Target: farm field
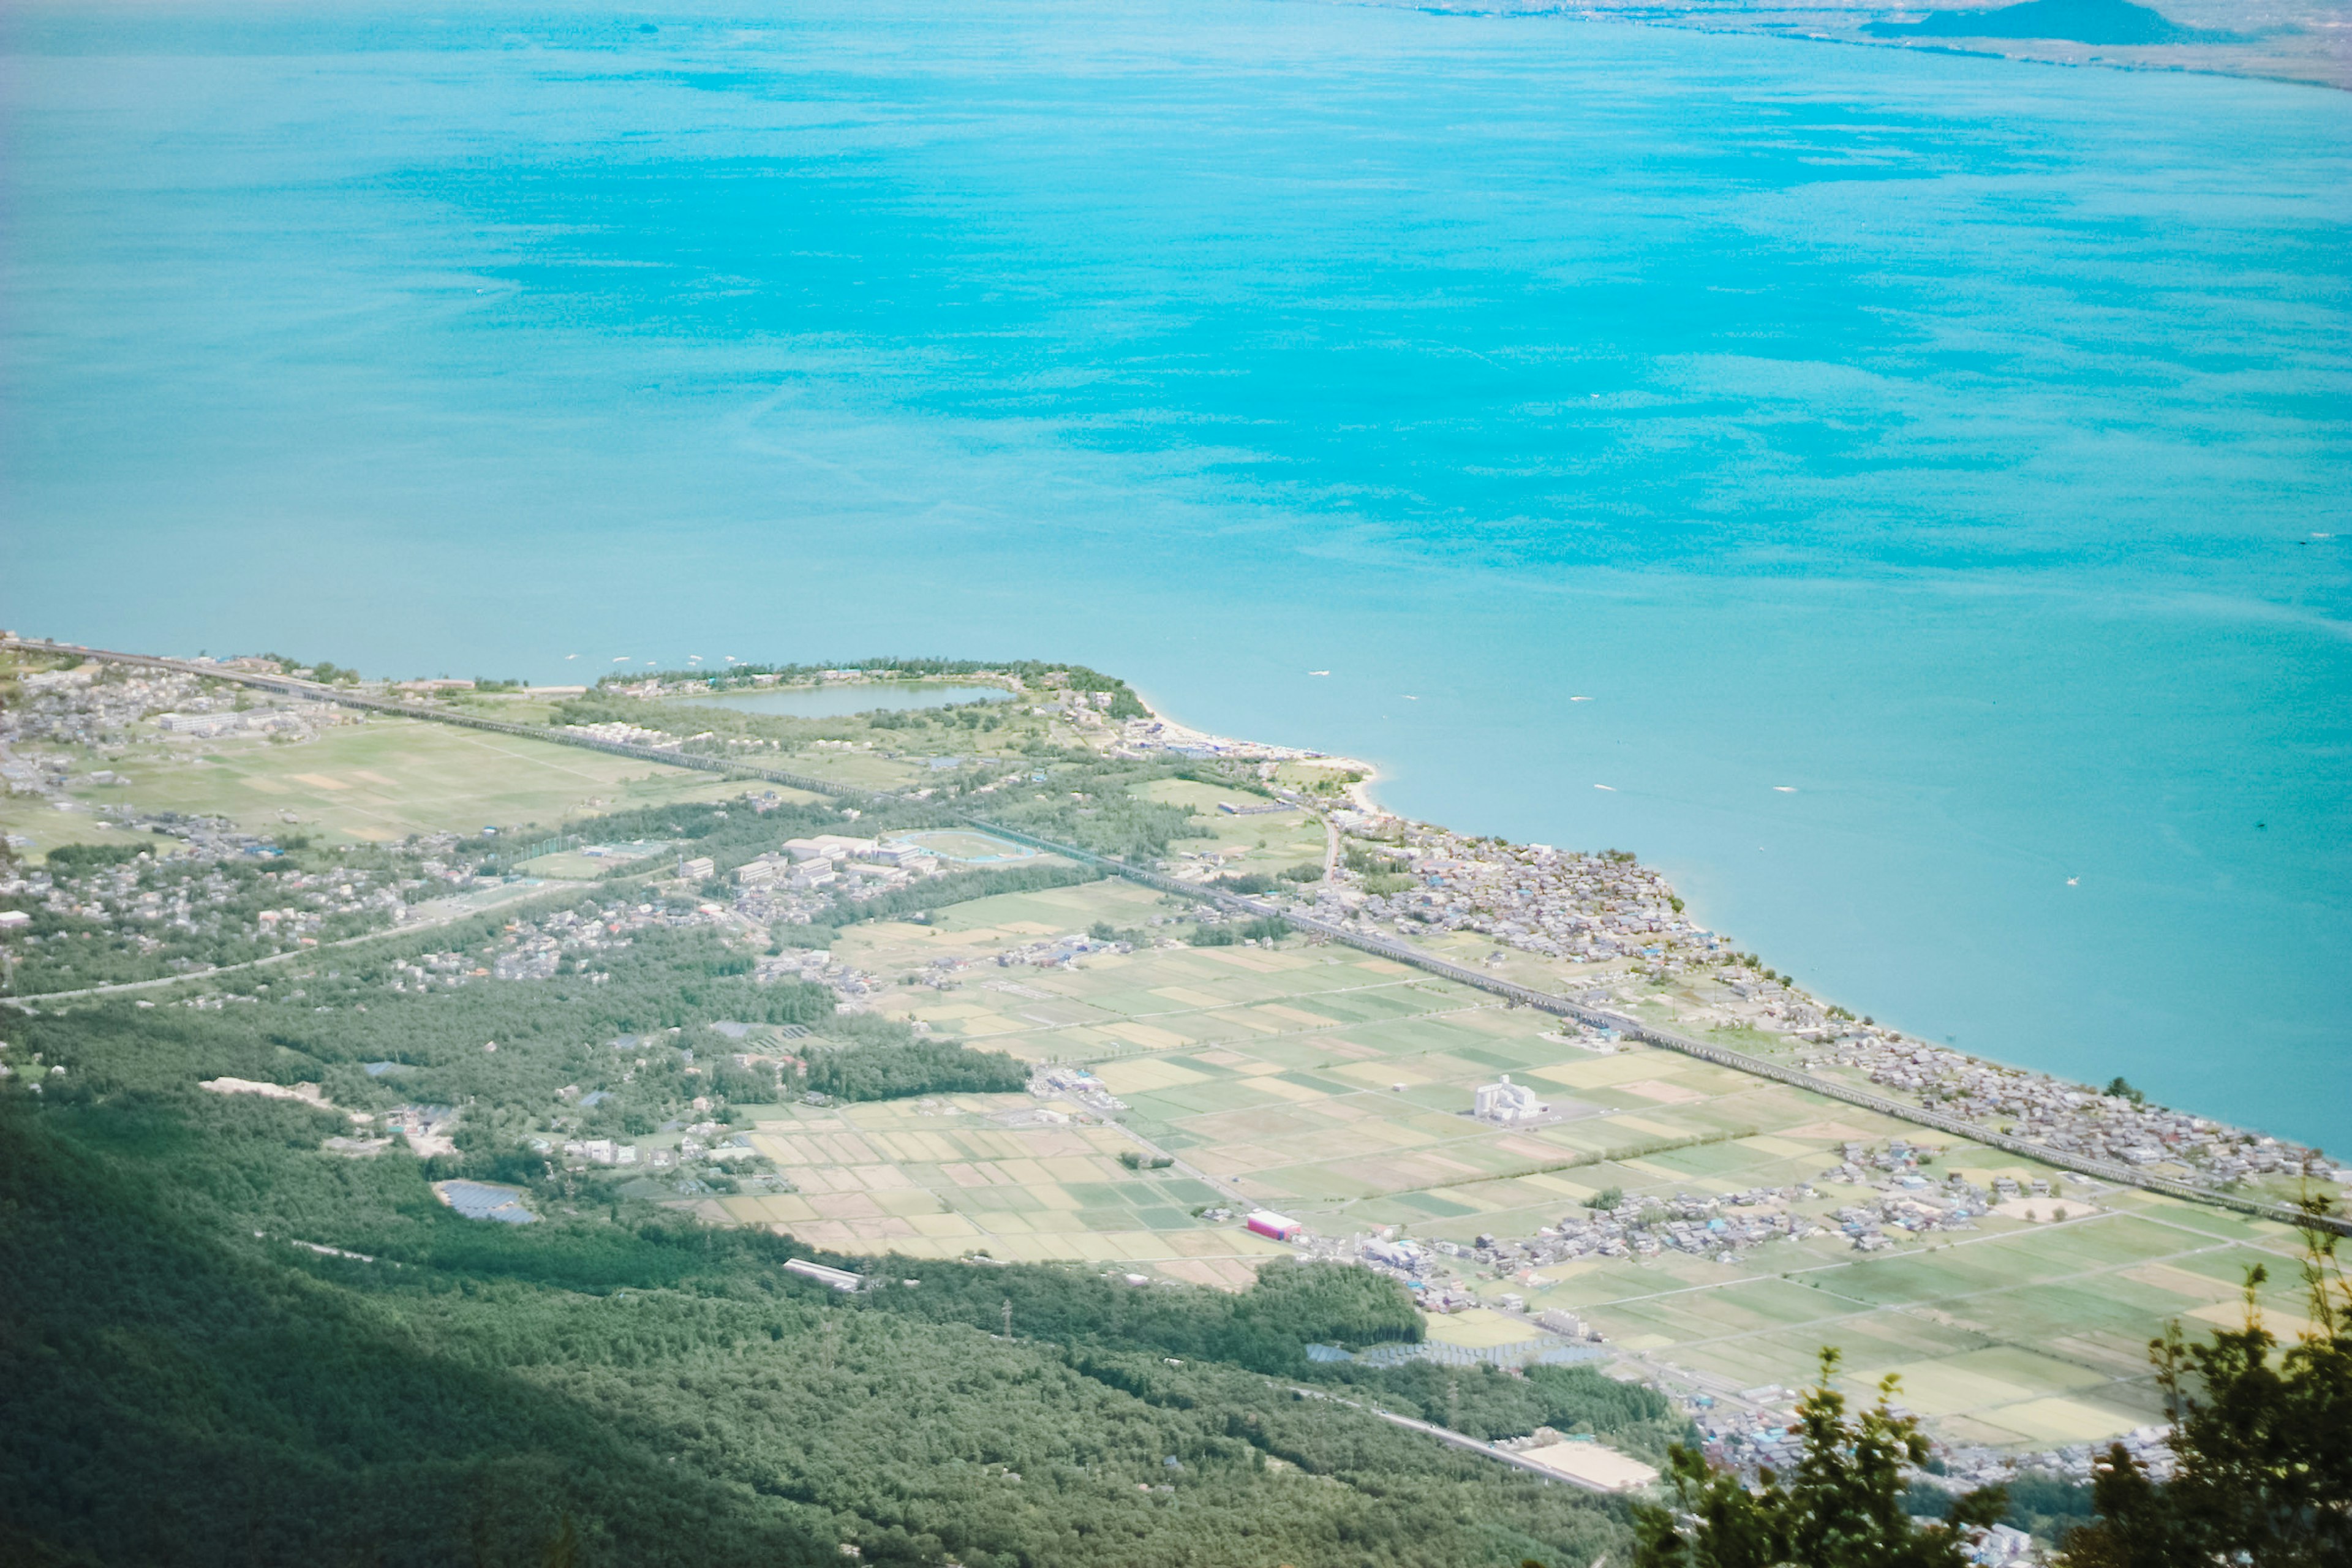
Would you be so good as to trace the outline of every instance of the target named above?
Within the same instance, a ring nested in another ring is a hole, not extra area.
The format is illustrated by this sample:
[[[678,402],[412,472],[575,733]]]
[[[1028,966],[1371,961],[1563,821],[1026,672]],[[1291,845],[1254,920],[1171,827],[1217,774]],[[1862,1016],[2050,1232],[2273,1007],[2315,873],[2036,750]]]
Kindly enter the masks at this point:
[[[110,786],[79,785],[76,795],[88,802],[224,816],[255,831],[280,829],[290,816],[304,828],[331,839],[389,842],[417,833],[476,833],[485,825],[557,824],[568,816],[737,795],[744,785],[709,775],[573,747],[426,721],[376,716],[365,723],[335,727],[301,744],[278,744],[257,735],[152,745],[107,764],[125,781]],[[45,819],[79,815],[43,810]]]
[[[2009,1204],[1970,1230],[1902,1240],[1892,1251],[1861,1255],[1838,1233],[1768,1245],[1726,1263],[1670,1252],[1650,1260],[1580,1260],[1533,1273],[1462,1281],[1492,1304],[1506,1292],[1584,1316],[1617,1348],[1707,1389],[1794,1388],[1811,1376],[1821,1346],[1838,1346],[1853,1388],[1900,1372],[1908,1401],[1955,1439],[2043,1447],[2116,1435],[2158,1418],[2145,1346],[2171,1318],[2232,1321],[2245,1268],[2267,1263],[2266,1314],[2294,1323],[2296,1238],[2282,1227],[2137,1192],[2067,1182],[2058,1171],[1664,1050],[1629,1045],[1602,1056],[1559,1038],[1550,1017],[1339,946],[1166,948],[1081,958],[1074,969],[996,965],[995,952],[1101,921],[1131,931],[1167,910],[1158,894],[1105,882],[953,906],[930,927],[881,923],[845,931],[835,954],[882,977],[961,959],[959,988],[902,987],[884,1010],[1034,1062],[1085,1063],[1129,1108],[1120,1121],[1214,1188],[1296,1216],[1326,1239],[1391,1226],[1424,1240],[1466,1242],[1480,1233],[1528,1238],[1607,1188],[1658,1199],[1815,1184],[1820,1197],[1789,1205],[1817,1219],[1876,1194],[1824,1179],[1846,1142],[1941,1142],[1934,1173],[2047,1181],[2070,1218],[2052,1220],[2053,1200]],[[1498,1129],[1467,1116],[1474,1088],[1507,1071],[1547,1097],[1558,1120],[1530,1128]],[[1524,1315],[1505,1314],[1521,1339],[1540,1331]],[[1083,1250],[1101,1229],[1058,1232]]]
[[[1204,1225],[1191,1214],[1220,1195],[1205,1184],[1173,1173],[1129,1171],[1116,1156],[1137,1146],[1115,1127],[1076,1124],[1069,1106],[1042,1108],[1026,1095],[963,1095],[828,1109],[796,1107],[761,1115],[751,1139],[800,1189],[790,1194],[709,1199],[701,1206],[737,1223],[773,1226],[813,1246],[845,1252],[953,1258],[979,1253],[1004,1261],[1091,1260],[1227,1289],[1245,1286],[1259,1263],[1287,1249],[1237,1226]]]

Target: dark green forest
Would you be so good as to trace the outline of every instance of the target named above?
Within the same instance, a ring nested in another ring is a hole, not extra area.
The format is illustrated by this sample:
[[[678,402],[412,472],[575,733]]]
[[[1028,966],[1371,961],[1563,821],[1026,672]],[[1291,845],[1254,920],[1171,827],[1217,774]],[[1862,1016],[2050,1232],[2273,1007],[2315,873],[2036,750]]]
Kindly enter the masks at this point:
[[[1622,1538],[1615,1510],[1289,1389],[1302,1343],[1410,1332],[1411,1310],[1385,1280],[1333,1267],[1284,1268],[1248,1295],[1116,1286],[1080,1270],[887,1261],[876,1289],[845,1298],[782,1273],[788,1241],[620,1211],[562,1213],[529,1228],[465,1222],[432,1200],[416,1160],[339,1161],[316,1148],[332,1119],[306,1108],[149,1088],[0,1102],[0,1452],[12,1556],[57,1562],[539,1563],[568,1532],[583,1563],[836,1563],[842,1541],[884,1563],[1515,1563],[1527,1557],[1586,1562]],[[1014,1338],[993,1337],[1011,1301]]]

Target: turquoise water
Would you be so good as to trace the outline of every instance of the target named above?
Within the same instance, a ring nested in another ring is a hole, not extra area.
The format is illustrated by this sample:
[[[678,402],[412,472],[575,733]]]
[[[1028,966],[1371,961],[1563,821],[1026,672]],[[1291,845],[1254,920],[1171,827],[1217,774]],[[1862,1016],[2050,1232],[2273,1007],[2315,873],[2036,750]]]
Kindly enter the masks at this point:
[[[1072,658],[1123,672],[1188,723],[1369,755],[1394,805],[1475,831],[1639,850],[1671,869],[1706,920],[1838,1001],[1974,1050],[2103,1081],[2116,1073],[2199,1111],[2352,1146],[2344,983],[2352,973],[2352,643],[2347,643],[2352,99],[2315,89],[1599,25],[1240,0],[1106,7],[1005,0],[933,9],[808,1],[745,13],[494,11],[12,7],[7,20],[0,623],[102,642],[188,651],[268,647],[401,673],[493,668],[554,681],[627,659],[855,658],[887,652]]]
[[[732,692],[703,700],[754,712],[814,718],[833,717],[878,710],[905,710],[1009,700],[1010,694],[1003,690],[949,683],[908,683],[882,685],[857,684],[794,689]]]

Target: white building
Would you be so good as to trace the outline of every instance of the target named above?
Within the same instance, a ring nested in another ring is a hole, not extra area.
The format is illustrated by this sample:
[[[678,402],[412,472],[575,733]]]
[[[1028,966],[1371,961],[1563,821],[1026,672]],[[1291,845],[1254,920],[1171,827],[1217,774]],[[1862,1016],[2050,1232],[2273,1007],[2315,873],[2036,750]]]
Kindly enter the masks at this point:
[[[1546,1113],[1549,1108],[1526,1086],[1514,1084],[1507,1073],[1496,1083],[1479,1086],[1475,1092],[1475,1113],[1478,1119],[1508,1125],[1532,1120]]]

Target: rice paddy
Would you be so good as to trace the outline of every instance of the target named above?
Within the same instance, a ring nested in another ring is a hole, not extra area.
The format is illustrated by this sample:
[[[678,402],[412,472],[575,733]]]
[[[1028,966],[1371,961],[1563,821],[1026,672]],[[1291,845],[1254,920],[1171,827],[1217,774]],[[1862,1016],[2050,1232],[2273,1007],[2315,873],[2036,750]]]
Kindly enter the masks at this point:
[[[375,716],[367,722],[330,728],[306,742],[289,744],[257,736],[227,736],[194,742],[154,743],[109,763],[121,784],[76,786],[78,800],[224,817],[253,831],[283,832],[289,823],[328,840],[385,842],[432,832],[478,833],[484,826],[554,825],[572,816],[740,795],[744,785],[710,775],[571,746],[427,721]],[[58,821],[87,822],[85,817],[47,810],[28,828],[41,847],[68,839]]]
[[[866,1142],[847,1209],[809,1191],[807,1215],[760,1215],[816,1242],[1141,1263],[1178,1278],[1225,1279],[1285,1248],[1188,1215],[1216,1194],[1279,1209],[1327,1238],[1391,1227],[1423,1240],[1466,1242],[1480,1232],[1528,1238],[1607,1188],[1660,1199],[1817,1184],[1811,1215],[1876,1194],[1824,1180],[1845,1142],[1909,1138],[1945,1145],[1935,1171],[2050,1183],[2055,1194],[1979,1218],[1974,1231],[1932,1233],[1865,1255],[1837,1232],[1763,1246],[1727,1262],[1669,1252],[1650,1259],[1589,1259],[1468,1283],[1489,1302],[1517,1294],[1528,1316],[1555,1306],[1586,1318],[1615,1348],[1722,1391],[1805,1382],[1824,1345],[1839,1348],[1852,1388],[1899,1373],[1907,1401],[1954,1439],[2041,1447],[2114,1436],[2159,1417],[2145,1346],[2172,1319],[2233,1321],[2245,1268],[2267,1263],[2266,1316],[2293,1328],[2295,1237],[2282,1227],[2137,1192],[2067,1183],[2059,1172],[1668,1051],[1631,1045],[1601,1056],[1559,1037],[1555,1019],[1342,946],[1150,948],[1048,969],[995,963],[998,952],[1101,922],[1141,930],[1166,907],[1146,889],[1107,882],[954,906],[929,927],[877,923],[844,932],[836,955],[879,976],[963,959],[956,988],[901,987],[884,1010],[1034,1062],[1085,1064],[1127,1107],[1119,1124],[1176,1156],[1191,1178],[1139,1176],[1115,1164],[1120,1128],[1077,1121],[1051,1132],[992,1132],[1038,1148],[987,1154]],[[1550,1119],[1505,1129],[1469,1117],[1473,1089],[1506,1072],[1548,1097]],[[1482,1344],[1541,1331],[1517,1313],[1437,1320],[1438,1336]],[[865,1127],[914,1112],[855,1107],[837,1117]],[[794,1178],[829,1169],[819,1143],[802,1143]],[[986,1158],[996,1175],[974,1186],[944,1173]]]

